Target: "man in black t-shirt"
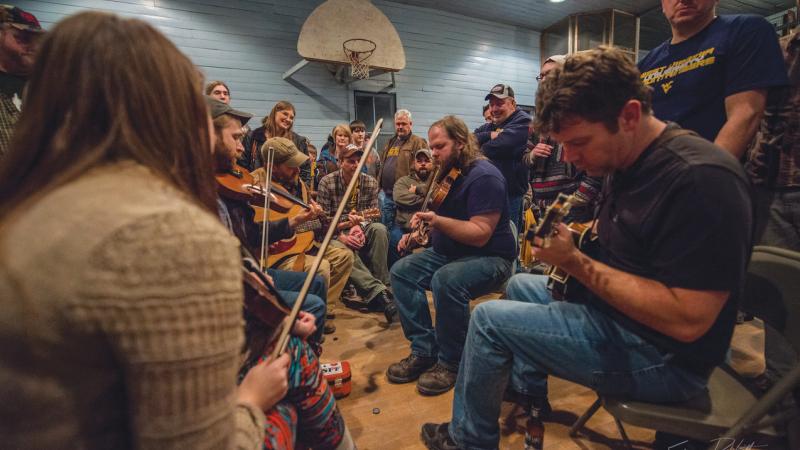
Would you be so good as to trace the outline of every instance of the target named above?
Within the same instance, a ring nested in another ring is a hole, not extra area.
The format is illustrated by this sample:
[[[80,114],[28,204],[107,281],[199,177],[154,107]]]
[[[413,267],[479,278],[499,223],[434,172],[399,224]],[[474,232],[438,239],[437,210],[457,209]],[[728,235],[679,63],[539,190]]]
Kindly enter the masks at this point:
[[[413,230],[421,220],[429,224],[432,247],[400,259],[391,269],[391,280],[404,333],[411,344],[411,355],[387,368],[387,378],[394,383],[405,383],[417,380],[418,392],[427,395],[436,395],[449,391],[455,383],[470,314],[469,301],[496,289],[510,276],[512,263],[516,255],[515,237],[511,234],[506,198],[506,183],[500,171],[489,161],[480,155],[477,142],[462,120],[448,115],[431,126],[428,135],[432,156],[440,169],[439,182],[450,174],[452,168],[458,171],[445,198],[438,207],[432,204],[432,210],[417,213],[411,218],[410,226]],[[435,328],[430,314],[426,293],[428,289],[432,292],[436,313]],[[405,234],[398,245],[398,251],[403,252],[409,246],[409,234]]]
[[[29,73],[32,67],[37,43],[43,31],[36,17],[14,6],[6,5],[0,5],[0,160],[4,157],[7,152],[14,126],[21,111],[22,105],[23,90]]]
[[[691,132],[663,122],[651,115],[650,92],[641,81],[638,70],[619,49],[604,47],[568,57],[564,65],[546,79],[537,92],[536,128],[562,142],[566,159],[592,176],[610,175],[601,203],[598,224],[599,240],[608,256],[601,262],[576,249],[569,229],[561,223],[547,246],[536,238],[534,256],[564,270],[593,293],[589,298],[552,301],[544,276],[516,275],[507,286],[508,300],[486,302],[473,310],[454,398],[451,424],[424,424],[422,434],[429,448],[496,448],[499,440],[498,419],[501,400],[507,388],[526,395],[546,413],[547,376],[551,374],[589,387],[601,394],[621,396],[649,402],[681,402],[703,392],[711,370],[724,359],[735,321],[737,296],[742,286],[751,246],[751,206],[749,184],[738,161],[728,153]]]

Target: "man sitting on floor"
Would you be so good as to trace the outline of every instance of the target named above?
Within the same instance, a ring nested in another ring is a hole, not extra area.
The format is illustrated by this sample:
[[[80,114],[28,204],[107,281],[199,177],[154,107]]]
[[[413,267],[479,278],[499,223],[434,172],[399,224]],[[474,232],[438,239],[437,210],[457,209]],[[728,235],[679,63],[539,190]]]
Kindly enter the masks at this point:
[[[742,286],[751,245],[751,205],[749,183],[735,157],[695,134],[658,120],[651,114],[650,91],[641,83],[638,70],[619,49],[603,47],[568,57],[563,67],[548,76],[537,92],[537,128],[563,144],[566,159],[593,176],[610,174],[598,219],[599,239],[607,256],[602,263],[575,248],[570,230],[560,223],[546,248],[537,237],[535,257],[563,269],[592,292],[587,298],[553,302],[543,276],[516,275],[506,289],[511,300],[489,301],[474,310],[457,379],[451,423],[423,425],[422,436],[429,448],[497,449],[500,405],[507,386],[532,397],[547,398],[547,376],[551,374],[591,388],[604,395],[616,395],[649,402],[682,402],[703,392],[712,369],[724,360],[735,321],[737,298]]]

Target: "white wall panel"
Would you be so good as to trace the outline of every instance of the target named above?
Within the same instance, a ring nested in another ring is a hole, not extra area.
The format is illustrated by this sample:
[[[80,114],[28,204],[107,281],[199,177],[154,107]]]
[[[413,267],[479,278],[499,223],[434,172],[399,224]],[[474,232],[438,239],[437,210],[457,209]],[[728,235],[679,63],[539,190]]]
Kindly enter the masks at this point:
[[[297,36],[305,19],[321,1],[315,0],[276,1],[262,0],[22,0],[15,3],[35,14],[46,28],[70,14],[85,10],[100,10],[143,19],[160,29],[203,70],[207,78],[225,80],[231,88],[234,106],[255,114],[254,126],[269,111],[276,101],[286,99],[297,107],[296,131],[307,136],[319,146],[335,124],[352,120],[352,89],[375,91],[387,88],[389,76],[383,75],[374,80],[358,82],[348,86],[337,83],[324,66],[312,63],[294,75],[292,83],[282,80],[281,75],[301,59],[296,51]],[[508,83],[516,90],[519,103],[532,105],[539,63],[539,33],[529,29],[500,24],[441,11],[382,0],[373,3],[384,12],[396,28],[403,42],[407,58],[407,68],[396,75],[397,86],[387,91],[397,94],[397,108],[406,108],[414,112],[415,132],[424,136],[429,124],[448,113],[463,117],[471,127],[482,123],[481,110],[485,93],[497,82]],[[354,14],[354,27],[358,19]]]

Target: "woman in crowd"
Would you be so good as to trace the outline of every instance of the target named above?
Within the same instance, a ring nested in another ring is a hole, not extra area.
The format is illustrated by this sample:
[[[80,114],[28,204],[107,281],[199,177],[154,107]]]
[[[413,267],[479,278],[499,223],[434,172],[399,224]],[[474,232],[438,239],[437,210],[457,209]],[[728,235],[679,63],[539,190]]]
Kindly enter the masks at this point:
[[[252,171],[264,166],[260,149],[266,140],[273,137],[282,137],[292,140],[298,149],[308,156],[308,139],[294,132],[293,127],[296,113],[293,105],[287,101],[278,101],[270,112],[262,121],[262,126],[252,131],[244,140],[244,153],[238,164]],[[311,166],[308,162],[300,167],[300,177],[307,185],[311,186]]]
[[[326,175],[338,170],[338,164],[339,152],[345,149],[348,145],[352,143],[352,135],[348,124],[339,124],[334,127],[325,146],[321,150],[317,160],[316,177],[316,185]]]

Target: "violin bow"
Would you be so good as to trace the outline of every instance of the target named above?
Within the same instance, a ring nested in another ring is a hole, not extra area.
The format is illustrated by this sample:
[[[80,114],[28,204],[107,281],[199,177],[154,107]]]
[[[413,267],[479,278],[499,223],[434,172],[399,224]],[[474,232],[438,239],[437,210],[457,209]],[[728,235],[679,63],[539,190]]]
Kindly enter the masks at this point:
[[[429,182],[427,187],[428,187],[421,211],[427,211],[430,200],[434,191],[434,187],[436,183],[436,179],[440,171],[440,167],[437,165],[435,170]]]
[[[285,350],[288,343],[288,336],[294,322],[306,297],[311,284],[321,263],[323,257],[336,229],[345,207],[360,176],[361,171],[382,127],[383,120],[381,117],[377,122],[371,136],[366,146],[355,170],[354,175],[350,181],[334,216],[331,220],[329,227],[322,242],[315,258],[308,272],[291,312],[284,320],[282,330],[271,356],[273,360],[280,356]]]
[[[262,274],[265,269],[265,262],[268,255],[267,251],[269,234],[268,229],[270,205],[271,187],[271,181],[274,158],[274,149],[268,146],[267,161],[265,161],[265,167],[266,179],[264,189],[264,211],[265,219],[262,224],[262,230],[261,251],[259,264]]]

